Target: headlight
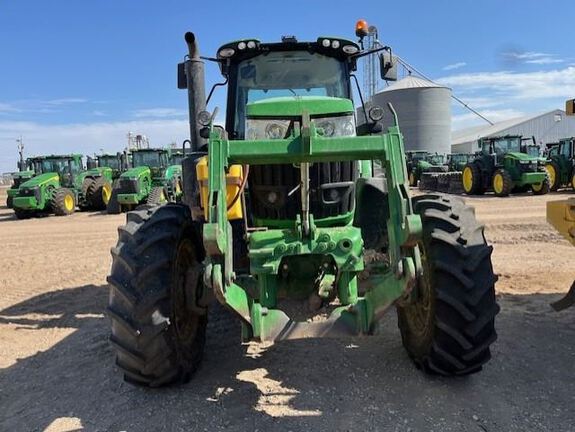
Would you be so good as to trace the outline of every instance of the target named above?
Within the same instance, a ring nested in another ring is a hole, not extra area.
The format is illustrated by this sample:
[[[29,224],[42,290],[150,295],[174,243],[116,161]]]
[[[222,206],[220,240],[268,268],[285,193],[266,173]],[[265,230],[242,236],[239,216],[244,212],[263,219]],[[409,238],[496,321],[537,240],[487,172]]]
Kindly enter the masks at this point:
[[[528,160],[527,160],[520,160],[519,163],[522,164],[528,164],[532,162]]]
[[[353,115],[347,115],[343,116],[329,117],[320,118],[316,118],[312,120],[315,124],[317,128],[321,128],[323,131],[323,136],[327,137],[348,136],[355,136],[356,131],[354,118]]]
[[[290,120],[248,119],[246,121],[246,139],[251,140],[280,139],[282,139],[286,137],[288,129],[290,125]]]

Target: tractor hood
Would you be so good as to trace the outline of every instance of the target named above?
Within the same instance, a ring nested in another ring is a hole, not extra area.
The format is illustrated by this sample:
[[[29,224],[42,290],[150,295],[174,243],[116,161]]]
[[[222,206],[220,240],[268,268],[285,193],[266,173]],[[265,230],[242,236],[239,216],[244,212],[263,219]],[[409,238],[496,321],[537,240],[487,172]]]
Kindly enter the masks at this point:
[[[294,96],[292,97],[278,97],[261,100],[250,103],[246,106],[248,118],[263,117],[276,117],[281,118],[301,116],[305,110],[313,117],[344,113],[354,113],[352,101],[348,99],[323,96]]]
[[[138,166],[140,167],[135,167],[128,170],[121,174],[120,178],[122,178],[137,179],[146,174],[151,175],[151,171],[149,167],[143,166]]]
[[[505,157],[506,157],[518,160],[519,161],[536,162],[540,161],[538,157],[531,156],[525,153],[517,152],[510,152],[505,155]]]
[[[59,181],[59,176],[57,172],[51,172],[47,173],[44,173],[30,179],[20,185],[21,188],[31,188],[43,185],[47,183],[55,181]]]

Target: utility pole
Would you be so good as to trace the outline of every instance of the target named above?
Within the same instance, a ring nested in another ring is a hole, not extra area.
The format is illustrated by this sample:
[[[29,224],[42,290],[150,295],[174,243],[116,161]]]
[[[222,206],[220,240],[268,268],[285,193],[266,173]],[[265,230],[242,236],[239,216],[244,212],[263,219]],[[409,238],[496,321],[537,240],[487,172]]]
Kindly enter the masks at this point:
[[[19,171],[23,171],[25,167],[24,165],[25,165],[23,154],[24,147],[23,138],[21,135],[16,141],[18,144],[19,161],[18,164]]]

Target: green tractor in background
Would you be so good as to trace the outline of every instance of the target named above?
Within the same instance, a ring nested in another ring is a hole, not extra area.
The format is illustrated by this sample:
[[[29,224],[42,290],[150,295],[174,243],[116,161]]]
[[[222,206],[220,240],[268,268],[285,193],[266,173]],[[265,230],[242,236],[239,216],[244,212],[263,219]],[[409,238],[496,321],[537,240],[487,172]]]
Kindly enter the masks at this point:
[[[548,153],[547,159],[545,163],[545,166],[549,175],[551,191],[555,191],[562,187],[566,187],[575,188],[575,172],[574,168],[575,160],[575,153],[574,149],[575,141],[575,137],[561,139],[558,144],[550,147]]]
[[[409,185],[413,187],[417,186],[419,181],[424,173],[440,173],[447,172],[448,168],[446,165],[446,161],[445,156],[437,153],[431,153],[424,151],[408,151],[406,153],[408,174]]]
[[[550,189],[550,181],[543,162],[539,156],[532,156],[524,152],[522,144],[524,140],[521,136],[509,136],[481,138],[479,143],[481,150],[472,162],[468,163],[463,170],[462,177],[462,186],[465,193],[469,195],[479,195],[484,193],[488,190],[493,190],[496,196],[503,197],[513,192],[524,192],[531,189],[534,194],[539,195],[548,193]]]
[[[467,164],[474,159],[475,155],[471,154],[456,153],[454,154],[447,155],[447,160],[445,165],[446,169],[444,171],[426,172],[422,173],[419,183],[419,189],[422,191],[435,191],[453,194],[460,194],[464,192],[461,183],[462,171]]]
[[[21,184],[17,194],[13,200],[13,208],[18,219],[28,218],[41,213],[53,213],[59,216],[72,214],[77,206],[83,209],[100,209],[105,208],[106,197],[109,197],[111,190],[111,169],[102,169],[84,170],[82,155],[77,154],[69,155],[48,155],[34,160],[34,169],[36,176]]]
[[[18,190],[21,184],[27,181],[35,176],[34,163],[41,158],[35,157],[33,158],[28,158],[24,161],[20,160],[18,164],[19,171],[12,173],[12,182],[11,186],[7,191],[7,195],[6,206],[11,209],[13,206],[13,201],[14,197],[18,194]]]
[[[241,321],[242,340],[271,341],[332,336],[373,334],[384,312],[396,309],[403,343],[412,360],[426,372],[443,375],[464,375],[476,372],[490,359],[490,346],[496,339],[494,320],[499,309],[495,295],[491,252],[473,212],[462,200],[438,194],[410,197],[402,135],[392,106],[370,108],[366,127],[356,127],[351,80],[359,56],[380,53],[382,77],[393,78],[394,62],[388,46],[363,52],[360,44],[342,38],[322,37],[310,42],[299,42],[293,35],[271,44],[248,38],[223,45],[217,52],[217,60],[228,86],[225,128],[214,124],[215,113],[205,112],[204,70],[194,33],[187,33],[188,57],[178,68],[178,87],[187,88],[190,111],[190,154],[183,160],[185,202],[144,207],[128,213],[112,255],[108,314],[111,318],[111,340],[117,363],[127,381],[149,387],[186,382],[199,367],[206,340],[208,313],[215,299]],[[284,299],[300,300],[303,309],[323,306],[330,317],[323,320],[297,321],[281,310]],[[381,115],[389,115],[395,124],[382,134]],[[355,28],[359,37],[367,36],[368,24],[361,20]],[[373,177],[372,166],[377,159],[386,176]]]
[[[131,150],[132,167],[121,174],[115,183],[107,209],[109,214],[117,214],[125,210],[131,210],[141,204],[157,204],[165,202],[176,202],[180,200],[182,193],[182,165],[170,163],[171,150],[163,148],[146,148]]]

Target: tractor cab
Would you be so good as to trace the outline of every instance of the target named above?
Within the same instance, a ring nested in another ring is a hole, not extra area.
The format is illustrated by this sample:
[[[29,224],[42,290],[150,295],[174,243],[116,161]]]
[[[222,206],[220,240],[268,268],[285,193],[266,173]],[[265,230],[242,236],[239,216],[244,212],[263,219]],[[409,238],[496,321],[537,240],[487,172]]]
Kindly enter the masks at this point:
[[[185,155],[183,151],[172,151],[169,158],[169,164],[172,165],[181,165],[186,155]]]
[[[448,156],[448,160],[447,162],[449,166],[449,171],[462,171],[465,165],[473,159],[474,155],[470,154],[462,153],[455,153]]]
[[[73,154],[71,155],[52,155],[46,156],[37,161],[37,165],[41,173],[45,174],[48,173],[57,173],[60,179],[60,184],[65,187],[74,187],[74,179],[77,174],[84,170],[82,159],[82,155],[78,154]]]
[[[127,155],[124,153],[118,153],[114,154],[104,154],[96,156],[96,166],[100,168],[110,168],[112,171],[112,178],[115,179],[123,172],[127,170],[129,165]]]
[[[545,166],[550,178],[551,190],[556,190],[563,186],[567,186],[575,188],[575,137],[560,139],[559,142],[547,146],[548,150]]]
[[[132,163],[133,167],[149,167],[153,178],[161,177],[168,166],[170,165],[169,160],[169,150],[161,148],[154,149],[150,148],[146,149],[141,149],[133,150],[132,155]]]

